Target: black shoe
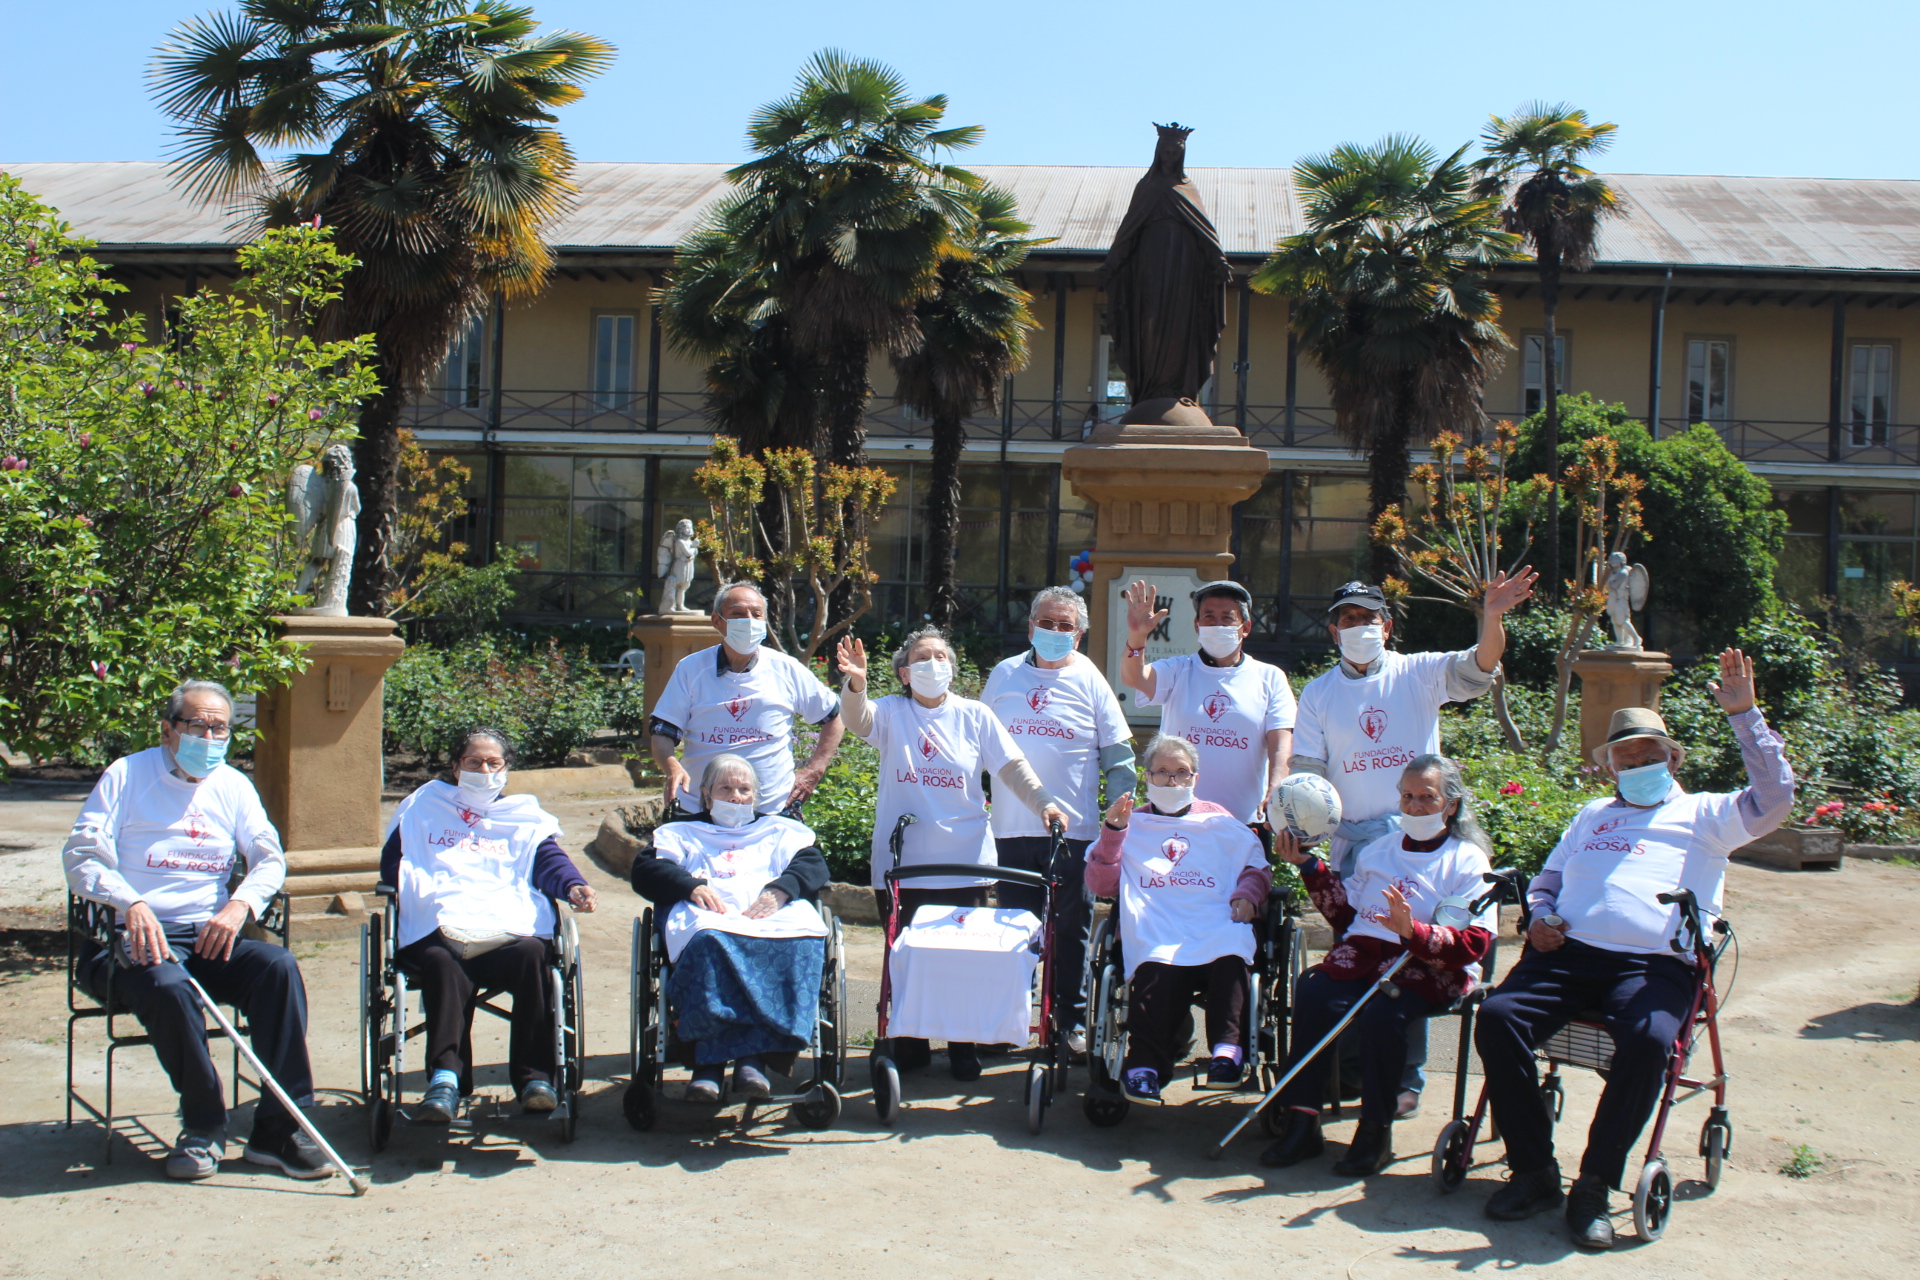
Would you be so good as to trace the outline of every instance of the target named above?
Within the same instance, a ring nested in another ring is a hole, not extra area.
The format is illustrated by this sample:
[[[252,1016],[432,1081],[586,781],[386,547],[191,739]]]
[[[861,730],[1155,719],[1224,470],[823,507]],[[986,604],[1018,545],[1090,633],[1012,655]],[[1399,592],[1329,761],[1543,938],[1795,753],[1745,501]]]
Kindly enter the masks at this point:
[[[1280,1137],[1261,1154],[1258,1161],[1263,1167],[1284,1168],[1321,1155],[1325,1151],[1319,1116],[1288,1108],[1286,1126]]]
[[[968,1082],[977,1080],[982,1075],[982,1067],[976,1045],[970,1042],[949,1042],[948,1049],[951,1076],[955,1081]]]
[[[927,1039],[900,1037],[893,1040],[893,1059],[897,1070],[904,1072],[923,1069],[930,1065],[932,1058],[931,1048]]]
[[[1149,1069],[1129,1069],[1123,1082],[1122,1089],[1123,1096],[1131,1102],[1155,1106],[1162,1104],[1161,1087],[1157,1071]]]
[[[1211,1088],[1234,1088],[1239,1085],[1242,1075],[1242,1068],[1240,1062],[1227,1056],[1216,1056],[1211,1059],[1206,1078],[1206,1085]]]
[[[1582,1175],[1572,1185],[1566,1197],[1566,1217],[1573,1242],[1580,1248],[1595,1251],[1611,1249],[1616,1240],[1609,1216],[1609,1187],[1596,1175]]]
[[[1513,1172],[1504,1186],[1488,1199],[1485,1208],[1486,1217],[1502,1221],[1520,1221],[1559,1207],[1564,1199],[1560,1184],[1560,1172],[1556,1162],[1550,1162],[1545,1168],[1527,1173]]]
[[[1334,1165],[1334,1171],[1342,1176],[1367,1177],[1379,1173],[1393,1158],[1390,1123],[1362,1121],[1358,1125],[1344,1157]]]
[[[307,1180],[333,1177],[335,1171],[314,1141],[302,1130],[296,1127],[290,1132],[255,1133],[242,1153],[247,1162],[279,1169],[293,1178]]]

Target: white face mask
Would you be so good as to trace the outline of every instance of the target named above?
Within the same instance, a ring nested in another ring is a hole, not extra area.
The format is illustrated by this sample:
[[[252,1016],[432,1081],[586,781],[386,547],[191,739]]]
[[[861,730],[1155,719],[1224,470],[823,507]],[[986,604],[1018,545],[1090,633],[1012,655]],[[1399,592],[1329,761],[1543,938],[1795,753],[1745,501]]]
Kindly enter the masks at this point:
[[[750,656],[758,649],[768,633],[768,627],[763,619],[747,617],[726,620],[725,642],[728,648],[739,654]]]
[[[497,772],[459,770],[458,775],[459,785],[461,789],[475,795],[489,799],[499,794],[506,784],[507,778],[507,770],[503,769]]]
[[[1237,626],[1202,626],[1198,628],[1199,644],[1203,651],[1217,660],[1223,660],[1231,655],[1242,643],[1241,627]]]
[[[952,664],[942,659],[931,659],[912,663],[908,667],[910,686],[914,693],[930,699],[937,699],[946,693],[952,678]]]
[[[1384,627],[1379,623],[1341,629],[1339,633],[1339,645],[1343,658],[1356,666],[1368,666],[1380,657],[1385,647]]]
[[[1400,814],[1400,826],[1403,833],[1408,837],[1417,841],[1428,841],[1436,838],[1447,830],[1448,815],[1443,811],[1432,814]]]
[[[709,814],[715,825],[730,828],[741,827],[752,821],[755,816],[754,805],[715,799],[710,802]]]
[[[1164,814],[1177,813],[1188,808],[1193,804],[1194,788],[1190,786],[1181,787],[1157,785],[1149,782],[1147,786],[1148,799],[1155,809]]]

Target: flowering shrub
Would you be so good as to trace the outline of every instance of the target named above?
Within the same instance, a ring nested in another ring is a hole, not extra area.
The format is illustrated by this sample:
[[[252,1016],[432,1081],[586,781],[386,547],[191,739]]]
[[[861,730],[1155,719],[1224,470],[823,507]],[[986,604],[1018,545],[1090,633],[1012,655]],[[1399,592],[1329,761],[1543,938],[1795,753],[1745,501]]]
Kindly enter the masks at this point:
[[[1839,800],[1830,800],[1815,807],[1810,818],[1815,824],[1837,828],[1849,843],[1876,844],[1903,844],[1912,841],[1920,824],[1920,813],[1905,809],[1889,793],[1883,797],[1850,803]]]

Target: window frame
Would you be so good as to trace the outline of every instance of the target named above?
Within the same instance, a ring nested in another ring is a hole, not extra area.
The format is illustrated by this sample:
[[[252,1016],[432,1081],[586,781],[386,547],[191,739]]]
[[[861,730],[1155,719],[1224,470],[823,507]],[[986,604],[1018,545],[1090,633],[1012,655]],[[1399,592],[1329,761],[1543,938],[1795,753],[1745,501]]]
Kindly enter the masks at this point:
[[[1687,333],[1683,335],[1681,393],[1687,428],[1699,423],[1722,426],[1736,420],[1737,343],[1735,335],[1723,333]],[[1697,415],[1692,412],[1692,392],[1693,348],[1696,343],[1703,344],[1724,343],[1726,348],[1724,402],[1721,416],[1717,417],[1705,411]]]
[[[1544,407],[1545,399],[1542,393],[1540,406],[1528,408],[1528,397],[1530,392],[1542,391],[1542,387],[1530,381],[1528,350],[1530,345],[1537,342],[1541,346],[1543,358],[1545,331],[1543,327],[1521,330],[1519,349],[1519,410],[1523,417],[1530,416]],[[1569,373],[1571,362],[1572,332],[1556,325],[1557,377],[1559,395],[1565,396],[1570,382]],[[1539,363],[1540,373],[1544,377],[1544,358]]]
[[[594,412],[632,415],[641,392],[639,373],[641,362],[638,349],[641,335],[640,308],[594,308],[589,313],[589,338],[588,401]],[[617,321],[623,318],[629,322],[630,332],[626,347],[627,388],[601,388],[601,327],[603,319],[615,321],[615,357],[618,351]]]
[[[1885,448],[1890,443],[1892,426],[1898,419],[1899,361],[1899,343],[1896,338],[1856,337],[1847,335],[1846,376],[1843,404],[1843,426],[1849,448]],[[1856,352],[1863,350],[1884,349],[1888,352],[1885,420],[1875,422],[1871,418],[1863,425],[1854,417]]]

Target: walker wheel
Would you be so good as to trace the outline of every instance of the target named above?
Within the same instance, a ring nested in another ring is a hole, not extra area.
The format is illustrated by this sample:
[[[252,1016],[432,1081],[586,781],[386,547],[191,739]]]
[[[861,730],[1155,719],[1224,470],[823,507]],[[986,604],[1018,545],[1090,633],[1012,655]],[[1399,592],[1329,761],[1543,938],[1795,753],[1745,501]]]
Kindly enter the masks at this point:
[[[629,1084],[623,1096],[623,1110],[628,1122],[636,1131],[645,1132],[652,1130],[656,1122],[658,1112],[657,1099],[653,1088],[646,1081],[636,1080]]]
[[[842,1101],[838,1092],[831,1083],[821,1082],[816,1092],[792,1107],[792,1114],[796,1121],[804,1127],[813,1130],[823,1130],[830,1129],[842,1113]]]
[[[394,1107],[388,1099],[379,1096],[371,1105],[369,1112],[369,1135],[371,1148],[377,1153],[384,1150],[390,1142],[394,1124]]]
[[[1286,1129],[1286,1112],[1288,1108],[1280,1106],[1276,1098],[1260,1111],[1260,1122],[1263,1133],[1269,1138],[1278,1140]]]
[[[1444,1126],[1435,1145],[1432,1158],[1431,1175],[1437,1189],[1442,1193],[1450,1193],[1458,1189],[1465,1180],[1471,1157],[1469,1147],[1467,1122],[1462,1119],[1454,1119]]]
[[[1665,1162],[1657,1158],[1647,1162],[1643,1167],[1633,1198],[1633,1215],[1636,1230],[1642,1240],[1650,1243],[1662,1237],[1672,1208],[1672,1182]]]
[[[1111,1097],[1090,1093],[1085,1096],[1083,1107],[1087,1119],[1097,1127],[1114,1127],[1121,1123],[1129,1110],[1130,1104],[1124,1097]]]
[[[889,1057],[875,1056],[871,1061],[873,1099],[880,1123],[890,1127],[897,1118],[902,1101],[901,1086],[897,1067]]]
[[[1710,1190],[1717,1189],[1731,1145],[1731,1126],[1721,1117],[1711,1117],[1703,1126],[1700,1148],[1705,1161],[1705,1181]]]
[[[1028,1126],[1030,1133],[1037,1135],[1042,1131],[1046,1110],[1051,1099],[1047,1071],[1040,1063],[1030,1065],[1027,1073],[1025,1094]]]

